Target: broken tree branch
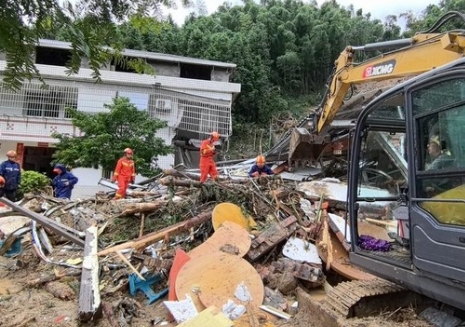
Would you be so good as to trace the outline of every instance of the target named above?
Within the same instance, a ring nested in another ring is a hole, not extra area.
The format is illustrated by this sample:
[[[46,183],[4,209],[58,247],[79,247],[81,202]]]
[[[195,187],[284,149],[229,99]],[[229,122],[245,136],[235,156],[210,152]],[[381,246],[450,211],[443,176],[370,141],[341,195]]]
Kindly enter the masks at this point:
[[[183,221],[174,225],[167,227],[159,231],[148,234],[138,239],[114,246],[103,250],[98,253],[99,256],[107,255],[111,253],[130,248],[141,249],[166,237],[173,234],[188,230],[193,227],[207,221],[211,218],[212,211],[208,211],[200,214],[188,220]]]

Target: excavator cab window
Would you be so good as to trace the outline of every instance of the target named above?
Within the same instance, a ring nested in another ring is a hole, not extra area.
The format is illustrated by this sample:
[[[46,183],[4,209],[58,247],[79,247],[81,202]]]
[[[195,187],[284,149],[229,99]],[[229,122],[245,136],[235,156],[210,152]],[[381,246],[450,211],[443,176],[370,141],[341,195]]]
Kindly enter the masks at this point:
[[[412,105],[417,139],[416,139],[418,155],[416,156],[416,189],[417,197],[433,199],[430,201],[422,201],[419,206],[442,224],[451,224],[465,226],[465,182],[465,126],[465,78],[453,78],[419,90],[412,93]],[[436,200],[447,200],[444,202],[436,202]]]
[[[373,194],[383,190],[385,197],[395,197],[398,195],[400,186],[405,186],[407,183],[407,161],[405,124],[405,113],[403,103],[403,94],[400,93],[386,99],[382,102],[372,111],[368,117],[365,131],[363,135],[359,164],[360,168],[359,179],[359,196],[362,192],[362,188],[366,189],[371,187]]]
[[[408,221],[408,211],[403,203],[399,204],[399,200],[403,195],[402,191],[408,188],[407,140],[404,102],[405,96],[403,92],[399,92],[384,99],[372,107],[363,124],[364,130],[359,136],[360,143],[358,173],[358,184],[356,192],[357,211],[355,213],[358,223],[357,232],[359,236],[363,235],[389,242],[393,242],[393,237],[384,229],[370,229],[369,225],[363,224],[363,220],[368,218],[382,220],[402,219],[402,221]],[[406,264],[408,265],[408,252],[405,252],[407,256],[401,256],[400,261],[407,260]],[[399,237],[408,239],[408,230]],[[386,256],[395,252],[389,252]],[[395,232],[394,237],[398,237]]]

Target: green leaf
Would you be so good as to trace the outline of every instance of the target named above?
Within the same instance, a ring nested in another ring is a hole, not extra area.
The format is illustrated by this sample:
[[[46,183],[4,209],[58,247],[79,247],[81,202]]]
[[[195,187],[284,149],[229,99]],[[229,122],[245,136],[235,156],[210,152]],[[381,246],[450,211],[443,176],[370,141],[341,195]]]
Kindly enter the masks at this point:
[[[57,150],[54,155],[54,162],[58,162],[75,167],[92,168],[102,168],[109,171],[113,170],[117,161],[123,154],[123,150],[128,147],[134,150],[134,157],[137,172],[147,178],[155,175],[159,172],[151,168],[151,159],[155,157],[172,153],[172,147],[164,143],[163,139],[155,136],[158,130],[167,126],[166,122],[150,117],[146,111],[141,111],[125,97],[113,98],[113,103],[105,105],[109,112],[89,113],[81,112],[73,108],[66,109],[72,119],[73,126],[77,127],[84,135],[79,137],[71,137],[67,135],[54,133],[53,137],[58,139]]]

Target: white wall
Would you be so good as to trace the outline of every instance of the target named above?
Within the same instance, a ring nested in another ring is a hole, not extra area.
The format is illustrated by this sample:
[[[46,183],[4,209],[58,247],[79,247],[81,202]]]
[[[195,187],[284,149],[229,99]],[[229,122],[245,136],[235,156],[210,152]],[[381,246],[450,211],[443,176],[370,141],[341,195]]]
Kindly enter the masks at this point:
[[[102,176],[102,170],[100,169],[84,168],[73,168],[72,172],[79,180],[78,184],[80,185],[87,186],[91,186],[98,185],[98,183]]]
[[[206,97],[213,99],[231,101],[232,93],[240,91],[240,84],[224,83],[209,81],[196,81],[157,75],[156,78],[126,73],[108,72],[108,77],[113,82],[96,84],[90,81],[85,81],[82,75],[80,80],[76,80],[77,76],[64,79],[64,76],[58,76],[61,72],[61,68],[39,65],[46,77],[46,82],[51,86],[55,85],[61,87],[60,113],[58,117],[25,117],[25,92],[12,93],[0,87],[0,161],[6,160],[6,152],[10,150],[16,150],[17,143],[24,143],[24,146],[37,146],[39,141],[51,144],[58,142],[50,136],[54,132],[79,136],[79,131],[73,127],[70,120],[65,118],[64,107],[74,103],[79,110],[86,112],[95,112],[104,111],[104,104],[109,103],[116,94],[129,97],[140,110],[147,110],[149,99],[148,95],[153,93],[153,83],[160,78],[165,89]],[[183,115],[183,110],[175,102],[174,110],[162,114],[157,112],[154,116],[168,122],[168,127],[160,130],[156,135],[170,145]],[[79,185],[88,186],[96,186],[102,175],[102,171],[97,169],[74,168],[73,172],[79,179]],[[166,156],[159,156],[157,164],[162,169],[171,167],[175,160],[174,153]],[[23,90],[40,91],[36,85],[26,83]],[[45,97],[45,101],[53,103],[54,99]],[[142,181],[144,177],[138,176],[135,181]],[[0,61],[0,72],[4,67],[4,63]],[[33,101],[41,102],[41,98]]]

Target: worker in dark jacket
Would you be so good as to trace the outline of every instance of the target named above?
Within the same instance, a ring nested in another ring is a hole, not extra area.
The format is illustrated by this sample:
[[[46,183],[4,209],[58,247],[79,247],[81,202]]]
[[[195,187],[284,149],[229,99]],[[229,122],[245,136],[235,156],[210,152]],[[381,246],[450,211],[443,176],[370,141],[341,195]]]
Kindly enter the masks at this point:
[[[78,181],[78,178],[68,171],[64,165],[60,164],[55,164],[53,172],[57,174],[52,181],[52,185],[54,189],[54,193],[56,198],[63,198],[70,199],[71,197],[72,190],[74,186]]]
[[[256,158],[256,162],[251,168],[249,172],[249,177],[257,177],[274,175],[274,172],[267,166],[266,165],[266,161],[265,156],[261,155]]]
[[[11,201],[16,201],[16,193],[21,181],[21,169],[19,163],[16,162],[17,153],[12,150],[7,152],[7,156],[8,160],[5,161],[0,164],[0,176],[4,177],[5,183],[4,187],[0,189],[0,197],[4,196]]]

